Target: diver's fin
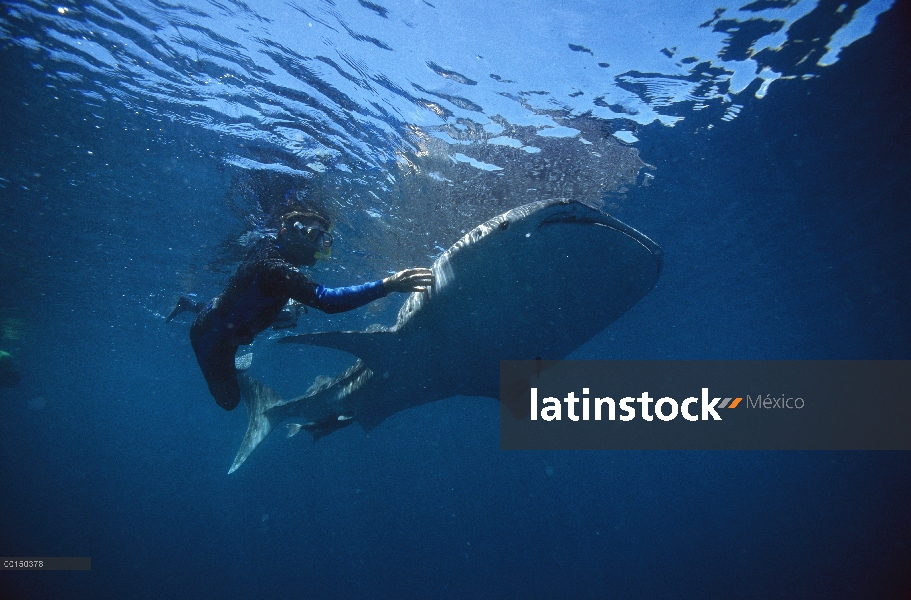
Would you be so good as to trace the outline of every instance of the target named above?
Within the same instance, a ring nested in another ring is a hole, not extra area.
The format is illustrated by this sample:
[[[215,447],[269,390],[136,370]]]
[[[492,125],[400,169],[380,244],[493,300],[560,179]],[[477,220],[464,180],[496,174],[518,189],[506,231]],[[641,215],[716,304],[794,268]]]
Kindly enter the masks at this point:
[[[175,317],[184,312],[192,312],[198,314],[202,309],[204,305],[200,302],[196,302],[182,295],[178,300],[174,308],[165,320],[166,323],[172,321]]]

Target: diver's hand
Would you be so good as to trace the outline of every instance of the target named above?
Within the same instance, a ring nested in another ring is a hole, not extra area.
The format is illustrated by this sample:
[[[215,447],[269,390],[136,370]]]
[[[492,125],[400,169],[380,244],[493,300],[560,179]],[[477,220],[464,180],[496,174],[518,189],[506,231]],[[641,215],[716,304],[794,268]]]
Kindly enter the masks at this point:
[[[434,282],[434,275],[430,269],[422,268],[411,268],[399,272],[387,278],[383,279],[383,285],[387,292],[421,292],[428,291]]]

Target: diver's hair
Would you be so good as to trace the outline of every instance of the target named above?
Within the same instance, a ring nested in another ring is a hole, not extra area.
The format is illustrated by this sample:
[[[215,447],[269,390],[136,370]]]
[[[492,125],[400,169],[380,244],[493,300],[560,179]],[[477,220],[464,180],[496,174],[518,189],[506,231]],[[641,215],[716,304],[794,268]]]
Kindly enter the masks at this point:
[[[231,183],[226,195],[227,203],[234,215],[244,220],[246,226],[243,231],[232,231],[229,236],[221,241],[216,248],[216,256],[206,264],[215,272],[229,274],[235,270],[239,261],[262,239],[277,236],[285,217],[296,211],[321,224],[328,230],[335,214],[320,187],[318,177],[303,177],[299,175],[265,170],[250,170],[242,169],[232,173]],[[293,164],[293,157],[254,152],[261,162]]]
[[[286,226],[296,221],[315,221],[322,225],[324,229],[328,229],[331,225],[330,220],[321,214],[309,208],[300,206],[293,206],[284,212],[279,220],[280,227]]]

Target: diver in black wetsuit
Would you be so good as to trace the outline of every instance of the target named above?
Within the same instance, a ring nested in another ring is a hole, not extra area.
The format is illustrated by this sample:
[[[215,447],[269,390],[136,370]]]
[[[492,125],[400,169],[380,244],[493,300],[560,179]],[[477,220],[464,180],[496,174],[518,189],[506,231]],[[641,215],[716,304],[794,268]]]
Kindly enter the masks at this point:
[[[190,329],[191,342],[211,394],[223,409],[232,410],[239,404],[240,391],[235,368],[235,354],[238,346],[252,343],[255,336],[272,324],[290,298],[328,313],[352,310],[394,292],[426,291],[433,283],[433,275],[429,269],[418,268],[401,271],[387,278],[358,286],[329,288],[316,284],[299,271],[295,266],[314,266],[318,252],[328,250],[332,243],[328,221],[316,213],[300,208],[289,210],[282,216],[277,236],[266,236],[253,247],[230,280],[222,293],[205,306],[182,297],[166,321],[185,311],[199,312]]]

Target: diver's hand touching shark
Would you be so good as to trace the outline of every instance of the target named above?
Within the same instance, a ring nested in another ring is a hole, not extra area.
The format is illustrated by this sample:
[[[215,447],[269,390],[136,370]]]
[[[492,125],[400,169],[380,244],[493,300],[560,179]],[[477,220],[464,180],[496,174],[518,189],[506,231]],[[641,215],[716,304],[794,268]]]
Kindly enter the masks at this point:
[[[410,268],[399,272],[389,277],[383,279],[383,285],[387,292],[424,292],[429,291],[434,282],[434,276],[432,270],[425,268]]]

